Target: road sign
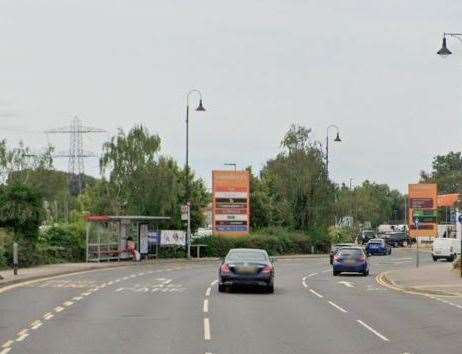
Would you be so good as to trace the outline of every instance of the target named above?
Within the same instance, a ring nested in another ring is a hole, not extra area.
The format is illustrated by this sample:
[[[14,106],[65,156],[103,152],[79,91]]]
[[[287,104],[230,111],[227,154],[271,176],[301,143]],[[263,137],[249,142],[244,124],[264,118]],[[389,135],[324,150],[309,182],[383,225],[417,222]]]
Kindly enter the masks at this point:
[[[187,203],[186,205],[182,205],[181,208],[181,220],[183,221],[187,221],[188,219],[189,210],[189,206]]]

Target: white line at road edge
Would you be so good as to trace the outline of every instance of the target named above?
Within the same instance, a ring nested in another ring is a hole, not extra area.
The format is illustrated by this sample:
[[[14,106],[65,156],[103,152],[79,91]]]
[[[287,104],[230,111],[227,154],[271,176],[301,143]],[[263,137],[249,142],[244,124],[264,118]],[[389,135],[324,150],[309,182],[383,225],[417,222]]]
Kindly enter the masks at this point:
[[[208,341],[209,340],[211,339],[210,330],[210,325],[209,320],[208,318],[204,318],[204,340]]]
[[[389,341],[389,339],[388,338],[384,336],[373,328],[362,321],[361,320],[357,320],[357,322],[374,334],[380,338],[385,341]]]
[[[324,298],[322,297],[324,296],[318,293],[312,289],[309,289],[309,291],[315,295],[320,298]]]
[[[330,305],[331,305],[337,309],[344,313],[345,313],[349,312],[331,301],[328,301]]]

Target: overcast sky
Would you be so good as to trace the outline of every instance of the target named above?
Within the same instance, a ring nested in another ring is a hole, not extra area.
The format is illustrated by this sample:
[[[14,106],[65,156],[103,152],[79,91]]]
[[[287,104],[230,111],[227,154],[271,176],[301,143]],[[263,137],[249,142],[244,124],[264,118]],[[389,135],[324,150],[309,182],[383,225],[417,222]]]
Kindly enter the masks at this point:
[[[323,1],[319,0],[238,0],[230,1],[212,0],[80,1],[0,0],[0,133],[13,145],[21,139],[37,151],[47,144],[47,137],[39,131],[69,124],[73,115],[78,115],[86,125],[107,129],[110,134],[88,136],[84,149],[98,152],[101,143],[120,127],[126,130],[140,122],[162,137],[162,151],[184,163],[185,96],[188,89],[197,88],[202,91],[207,112],[191,114],[191,165],[210,184],[211,170],[222,168],[224,162],[235,162],[241,167],[251,165],[257,170],[280,150],[280,139],[292,122],[313,128],[313,138],[324,141],[328,124],[339,125],[342,143],[330,145],[330,168],[332,177],[338,184],[353,178],[353,185],[368,179],[406,191],[408,183],[417,181],[420,169],[429,169],[434,155],[460,149],[462,142],[462,43],[450,37],[448,44],[454,55],[443,61],[437,55],[443,31],[462,32],[462,2],[438,0]],[[66,138],[50,136],[49,140],[59,150],[68,150]],[[97,160],[86,160],[87,172],[97,175]],[[57,168],[66,169],[67,161],[56,161]]]

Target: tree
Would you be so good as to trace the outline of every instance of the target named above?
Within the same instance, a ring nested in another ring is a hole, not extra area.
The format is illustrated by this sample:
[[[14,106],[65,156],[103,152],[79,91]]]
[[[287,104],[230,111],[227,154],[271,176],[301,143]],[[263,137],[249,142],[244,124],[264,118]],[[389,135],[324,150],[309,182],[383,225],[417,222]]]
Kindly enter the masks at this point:
[[[181,227],[180,212],[180,205],[186,202],[186,187],[188,177],[191,190],[191,222],[193,230],[202,225],[204,219],[202,208],[206,206],[210,199],[203,181],[199,179],[195,179],[193,174],[181,169],[174,160],[160,155],[161,140],[158,135],[151,135],[147,129],[142,126],[136,126],[126,134],[122,130],[107,143],[103,146],[103,156],[100,161],[101,171],[103,175],[103,181],[88,190],[83,200],[91,212],[102,212],[118,214],[155,215],[169,216],[172,218],[170,223],[171,227]],[[104,180],[105,174],[109,176],[108,181]]]
[[[452,152],[452,151],[445,155],[438,155],[433,159],[431,172],[429,173],[421,170],[420,180],[424,183],[437,183],[439,193],[458,193],[462,192],[462,157],[460,152]]]
[[[314,228],[324,228],[333,222],[334,185],[328,180],[323,153],[319,143],[311,140],[310,135],[311,130],[303,127],[292,125],[281,141],[283,151],[267,162],[262,171],[262,182],[267,190],[273,205],[273,220],[281,220],[281,225],[303,230],[308,230]]]

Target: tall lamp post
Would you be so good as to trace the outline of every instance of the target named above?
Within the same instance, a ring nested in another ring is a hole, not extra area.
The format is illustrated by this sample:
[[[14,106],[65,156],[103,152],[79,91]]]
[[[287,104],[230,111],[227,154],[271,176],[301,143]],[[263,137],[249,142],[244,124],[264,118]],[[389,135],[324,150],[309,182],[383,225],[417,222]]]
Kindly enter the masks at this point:
[[[446,32],[443,35],[442,42],[442,46],[440,50],[438,50],[437,54],[444,58],[447,57],[453,53],[447,48],[447,42],[446,37],[453,37],[458,39],[462,42],[462,33]],[[460,273],[462,278],[462,234],[461,236],[460,244],[461,250],[461,252],[459,256],[460,268]],[[462,221],[462,220],[457,220],[456,223]]]
[[[186,161],[185,165],[186,177],[186,191],[187,213],[187,222],[186,245],[187,249],[186,254],[187,258],[191,258],[191,215],[190,211],[191,207],[191,193],[190,178],[189,155],[189,113],[190,99],[193,94],[198,95],[199,99],[199,104],[195,110],[203,112],[205,109],[202,102],[202,93],[196,89],[188,91],[186,99],[187,103],[186,108]]]
[[[327,178],[329,175],[329,131],[331,128],[335,128],[336,130],[336,137],[334,140],[334,142],[341,142],[340,136],[339,133],[339,128],[335,125],[329,125],[326,130],[326,164]]]

